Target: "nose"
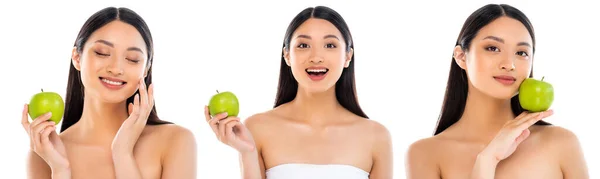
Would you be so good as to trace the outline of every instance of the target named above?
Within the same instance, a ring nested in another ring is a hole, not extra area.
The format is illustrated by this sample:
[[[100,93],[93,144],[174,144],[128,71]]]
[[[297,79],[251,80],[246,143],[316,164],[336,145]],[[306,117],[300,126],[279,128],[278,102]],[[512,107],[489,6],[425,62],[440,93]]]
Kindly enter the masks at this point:
[[[312,48],[311,50],[311,54],[309,59],[311,63],[322,63],[324,60],[322,56],[323,51],[318,48]]]
[[[516,67],[514,61],[515,61],[515,57],[509,55],[508,57],[503,57],[501,61],[499,67],[500,65],[501,70],[512,71],[514,71]]]
[[[124,71],[122,67],[122,60],[120,60],[116,56],[112,58],[111,57],[110,61],[106,67],[107,72],[112,75],[117,76],[122,75]]]

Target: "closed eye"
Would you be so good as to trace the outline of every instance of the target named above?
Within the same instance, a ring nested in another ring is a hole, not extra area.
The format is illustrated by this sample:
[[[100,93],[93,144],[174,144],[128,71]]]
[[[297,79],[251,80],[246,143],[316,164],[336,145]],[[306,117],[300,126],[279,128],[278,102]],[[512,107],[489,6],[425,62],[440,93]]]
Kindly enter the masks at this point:
[[[134,63],[139,63],[140,60],[128,59],[126,59]]]
[[[105,54],[98,52],[95,51],[96,54],[102,56],[111,56],[109,54]]]

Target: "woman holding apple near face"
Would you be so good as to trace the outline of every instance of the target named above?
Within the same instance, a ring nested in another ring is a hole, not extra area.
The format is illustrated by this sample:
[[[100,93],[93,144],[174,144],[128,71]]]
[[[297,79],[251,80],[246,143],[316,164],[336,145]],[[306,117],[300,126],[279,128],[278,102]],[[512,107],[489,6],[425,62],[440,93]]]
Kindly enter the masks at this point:
[[[142,18],[129,9],[109,7],[94,14],[85,22],[76,39],[72,53],[65,106],[65,113],[60,135],[55,132],[56,124],[48,120],[52,114],[43,115],[30,122],[28,121],[27,104],[24,108],[22,122],[24,129],[29,133],[32,152],[29,153],[27,170],[29,178],[125,178],[129,179],[144,178],[196,178],[196,146],[194,137],[190,131],[184,128],[159,119],[154,106],[152,78],[153,44],[149,29]]]
[[[250,116],[243,125],[237,117],[227,117],[227,113],[217,114],[209,114],[207,107],[205,111],[206,119],[220,141],[240,151],[243,178],[267,178],[271,179],[286,178],[342,178],[347,179],[392,178],[392,157],[391,138],[387,129],[380,124],[369,119],[359,106],[355,90],[354,73],[354,46],[351,34],[343,18],[337,12],[327,7],[319,6],[301,11],[292,21],[288,27],[283,44],[279,84],[274,109]]]
[[[445,97],[440,117],[433,137],[420,140],[412,144],[408,151],[406,166],[408,179],[463,178],[542,178],[546,179],[571,178],[584,179],[589,177],[581,149],[576,136],[566,129],[551,125],[541,120],[552,115],[554,111],[532,112],[525,111],[520,105],[518,93],[520,84],[526,79],[532,77],[533,58],[536,44],[533,28],[527,17],[520,11],[512,6],[490,4],[478,9],[466,20],[456,43]]]

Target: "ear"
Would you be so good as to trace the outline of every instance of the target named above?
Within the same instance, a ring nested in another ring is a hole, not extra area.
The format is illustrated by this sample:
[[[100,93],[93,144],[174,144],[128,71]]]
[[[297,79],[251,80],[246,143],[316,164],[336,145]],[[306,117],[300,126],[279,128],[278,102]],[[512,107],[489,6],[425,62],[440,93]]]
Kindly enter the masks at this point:
[[[347,68],[349,65],[352,59],[353,53],[353,48],[350,48],[350,49],[346,55],[345,63],[344,67]]]
[[[466,70],[466,55],[464,51],[463,51],[461,46],[460,45],[456,45],[454,49],[453,58],[459,67],[463,69],[464,70]]]
[[[288,66],[292,66],[291,65],[289,58],[289,51],[285,49],[287,48],[285,47],[282,48],[283,53],[283,57],[285,61]]]
[[[80,58],[81,56],[77,51],[77,47],[73,47],[72,52],[72,57],[71,57],[74,68],[78,70],[79,72],[80,70],[80,64],[81,66],[80,62]]]

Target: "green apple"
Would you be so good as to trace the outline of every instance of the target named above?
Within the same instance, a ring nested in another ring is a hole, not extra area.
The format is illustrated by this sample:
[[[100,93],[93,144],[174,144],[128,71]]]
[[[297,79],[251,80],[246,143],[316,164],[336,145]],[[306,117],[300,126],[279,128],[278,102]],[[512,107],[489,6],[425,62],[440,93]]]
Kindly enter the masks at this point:
[[[33,120],[40,116],[49,112],[53,113],[52,114],[50,120],[55,122],[57,125],[61,120],[63,116],[65,107],[63,99],[60,95],[54,92],[44,92],[42,88],[40,93],[35,94],[31,99],[28,105],[28,112],[32,120]]]
[[[554,99],[554,91],[553,86],[549,83],[544,81],[544,76],[541,80],[537,80],[532,78],[528,78],[524,80],[521,84],[519,88],[519,98],[520,104],[522,108],[531,112],[539,112],[548,110],[552,104]]]
[[[224,92],[220,92],[217,90],[215,95],[211,97],[210,101],[208,106],[210,115],[216,115],[220,113],[227,112],[228,116],[232,116],[236,117],[239,113],[239,103],[237,98],[235,94],[231,92],[228,91]]]

